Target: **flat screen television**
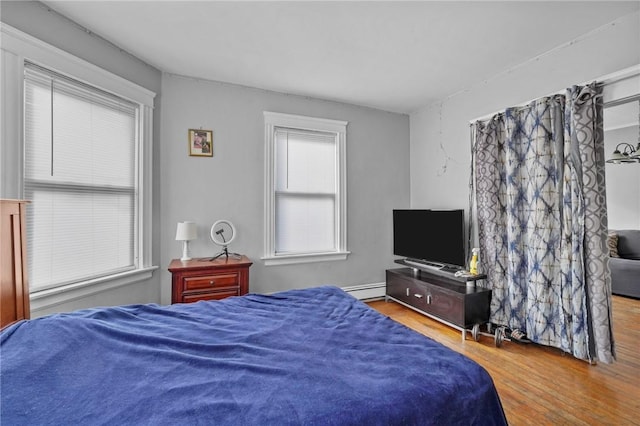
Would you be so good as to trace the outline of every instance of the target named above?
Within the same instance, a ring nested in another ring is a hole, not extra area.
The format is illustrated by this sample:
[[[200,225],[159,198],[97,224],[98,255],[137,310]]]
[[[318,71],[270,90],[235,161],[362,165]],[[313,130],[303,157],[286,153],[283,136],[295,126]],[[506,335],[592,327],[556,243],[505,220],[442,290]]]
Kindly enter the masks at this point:
[[[464,210],[425,210],[411,209],[409,210],[393,210],[393,250],[394,255],[405,257],[407,260],[436,265],[440,264],[464,267],[465,263],[464,222]]]

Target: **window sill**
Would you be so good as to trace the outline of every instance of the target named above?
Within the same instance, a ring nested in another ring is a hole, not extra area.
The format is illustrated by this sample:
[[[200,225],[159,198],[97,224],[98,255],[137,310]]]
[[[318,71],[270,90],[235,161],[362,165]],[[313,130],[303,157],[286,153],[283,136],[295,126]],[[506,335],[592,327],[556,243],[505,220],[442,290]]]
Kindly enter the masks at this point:
[[[311,263],[315,262],[334,261],[346,260],[350,252],[346,251],[344,252],[316,253],[306,254],[266,256],[261,258],[264,262],[265,266],[269,266],[290,264]]]
[[[144,268],[86,281],[80,282],[45,290],[33,291],[30,295],[30,299],[31,311],[34,312],[93,295],[97,293],[123,286],[146,280],[151,278],[154,270],[158,269],[157,265]]]

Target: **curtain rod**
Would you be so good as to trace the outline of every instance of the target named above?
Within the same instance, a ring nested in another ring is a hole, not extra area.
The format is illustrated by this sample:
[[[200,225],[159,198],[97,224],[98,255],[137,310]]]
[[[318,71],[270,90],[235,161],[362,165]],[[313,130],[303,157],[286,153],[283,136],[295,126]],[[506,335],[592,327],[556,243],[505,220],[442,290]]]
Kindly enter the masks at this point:
[[[604,87],[627,79],[635,77],[640,74],[640,64],[639,64],[614,73],[609,74],[597,79],[584,82],[579,85],[584,85],[596,82]],[[486,121],[495,115],[503,112],[504,109],[470,120],[469,123],[470,126],[479,121]],[[524,106],[538,99],[545,97],[549,97],[558,94],[563,93],[563,90],[559,90],[549,94],[529,100],[529,101],[518,104]]]

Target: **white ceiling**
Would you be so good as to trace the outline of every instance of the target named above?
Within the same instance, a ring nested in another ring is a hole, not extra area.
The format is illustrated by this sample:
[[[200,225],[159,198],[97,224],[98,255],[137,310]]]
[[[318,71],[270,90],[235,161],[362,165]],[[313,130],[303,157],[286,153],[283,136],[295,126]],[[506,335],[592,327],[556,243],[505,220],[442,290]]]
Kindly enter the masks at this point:
[[[640,2],[579,1],[457,2],[413,1],[361,2],[357,1],[297,2],[133,1],[86,1],[44,1],[48,6],[88,29],[164,72],[367,106],[389,111],[408,113],[470,87],[639,9]]]

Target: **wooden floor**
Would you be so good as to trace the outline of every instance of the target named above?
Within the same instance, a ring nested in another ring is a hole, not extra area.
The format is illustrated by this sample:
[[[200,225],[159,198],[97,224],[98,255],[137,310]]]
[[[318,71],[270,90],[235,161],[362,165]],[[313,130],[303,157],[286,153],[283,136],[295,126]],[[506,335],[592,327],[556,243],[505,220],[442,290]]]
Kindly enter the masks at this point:
[[[613,295],[613,321],[617,358],[616,363],[591,365],[555,349],[532,344],[519,344],[505,340],[498,349],[492,337],[481,335],[477,343],[468,332],[466,341],[462,341],[461,332],[424,316],[395,302],[376,301],[368,303],[373,308],[399,322],[467,356],[482,365],[493,378],[510,425],[640,425],[640,301]]]

